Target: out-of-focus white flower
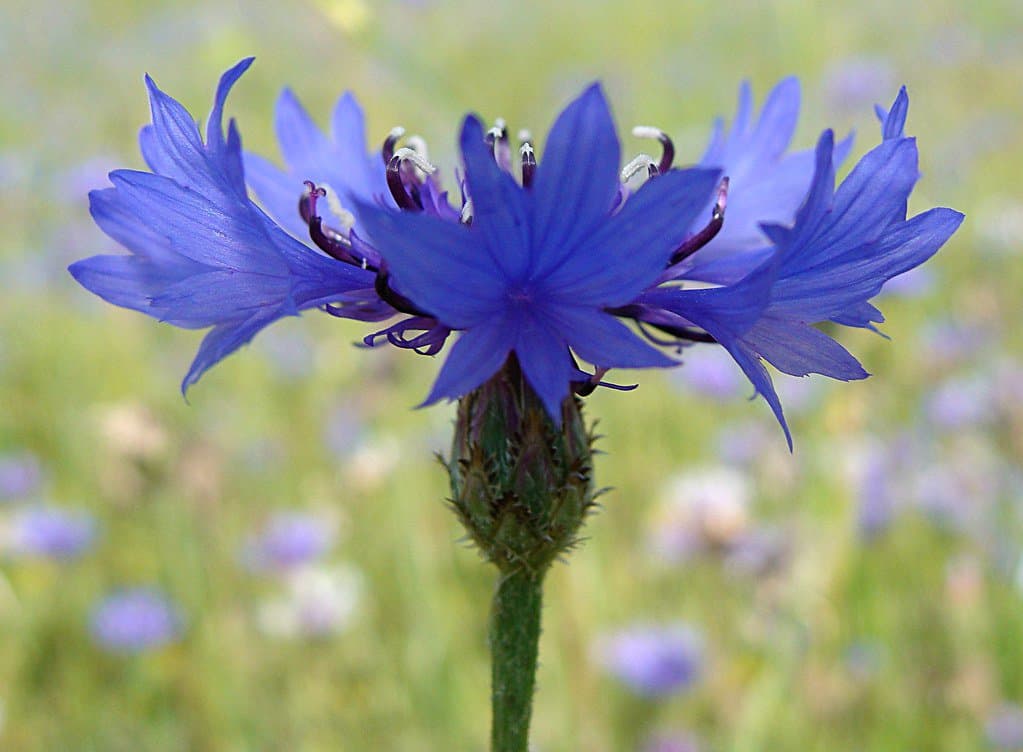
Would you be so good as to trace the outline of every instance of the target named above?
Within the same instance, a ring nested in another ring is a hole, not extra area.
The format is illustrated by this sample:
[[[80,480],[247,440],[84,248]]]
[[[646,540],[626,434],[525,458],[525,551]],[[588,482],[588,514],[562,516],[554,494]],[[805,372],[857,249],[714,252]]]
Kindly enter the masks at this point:
[[[678,474],[668,480],[662,493],[662,500],[651,521],[649,538],[651,547],[657,554],[670,561],[684,560],[690,554],[710,546],[727,546],[748,530],[750,522],[749,508],[752,497],[750,482],[743,473],[731,468],[723,466]]]
[[[258,608],[257,619],[259,628],[268,635],[292,638],[325,636],[342,632],[349,626],[356,613],[362,596],[363,584],[361,572],[346,564],[331,567],[304,567],[291,572],[285,579],[286,592],[282,595],[266,601]]]

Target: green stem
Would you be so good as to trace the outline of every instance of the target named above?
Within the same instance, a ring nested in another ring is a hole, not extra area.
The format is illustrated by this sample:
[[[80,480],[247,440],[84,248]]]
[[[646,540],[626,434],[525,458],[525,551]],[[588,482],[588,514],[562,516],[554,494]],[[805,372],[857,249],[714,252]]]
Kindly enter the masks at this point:
[[[512,572],[502,572],[493,601],[490,628],[490,645],[492,653],[492,752],[527,752],[530,721],[537,663],[541,613],[543,573],[533,573],[523,568]]]

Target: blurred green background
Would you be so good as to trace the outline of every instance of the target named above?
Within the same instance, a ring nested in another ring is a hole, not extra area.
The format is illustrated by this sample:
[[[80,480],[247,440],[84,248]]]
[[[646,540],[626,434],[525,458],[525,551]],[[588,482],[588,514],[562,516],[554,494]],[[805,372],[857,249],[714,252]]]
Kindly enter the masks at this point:
[[[447,479],[432,454],[446,447],[452,407],[415,411],[439,365],[406,352],[358,350],[351,345],[369,330],[313,313],[279,324],[217,368],[183,401],[177,387],[200,338],[93,300],[64,271],[69,261],[116,248],[89,220],[86,195],[116,166],[142,167],[135,136],[148,117],[142,72],[204,118],[219,74],[244,55],[258,58],[228,101],[248,148],[277,158],[270,117],[278,90],[289,84],[322,124],[341,91],[352,88],[366,109],[372,142],[399,123],[429,140],[433,159],[450,170],[457,119],[471,109],[541,135],[568,98],[594,77],[604,80],[623,132],[636,123],[660,125],[675,138],[682,163],[699,159],[715,115],[732,116],[738,83],[749,77],[758,101],[785,74],[804,82],[798,148],[810,148],[822,127],[857,130],[856,158],[879,140],[872,103],[889,104],[903,82],[911,94],[908,132],[919,137],[923,176],[910,210],[951,205],[968,215],[963,228],[925,270],[881,297],[889,340],[859,331],[840,335],[875,376],[863,383],[781,383],[797,446],[791,456],[765,404],[750,401],[736,369],[696,350],[679,374],[643,373],[636,393],[598,392],[586,401],[602,435],[596,480],[614,488],[587,527],[587,543],[549,576],[533,737],[537,750],[641,750],[664,736],[662,750],[875,750],[1016,750],[1023,737],[1023,596],[1020,585],[1023,420],[1021,334],[1023,4],[942,0],[840,4],[533,2],[518,3],[320,0],[296,4],[7,0],[0,11],[0,459],[31,478],[0,506],[0,750],[483,750],[489,722],[486,620],[493,575],[464,544],[443,502]],[[602,667],[600,640],[628,626],[682,623],[703,634],[703,672],[686,690],[657,698],[637,696]],[[138,654],[110,654],[89,632],[96,606],[117,587],[156,587],[175,603],[183,619],[177,640]],[[303,510],[332,531],[332,546],[313,562],[285,573],[245,566],[245,545],[273,513]],[[93,544],[73,558],[34,555],[19,543],[19,513],[40,502],[93,515]],[[651,147],[625,135],[626,154]]]

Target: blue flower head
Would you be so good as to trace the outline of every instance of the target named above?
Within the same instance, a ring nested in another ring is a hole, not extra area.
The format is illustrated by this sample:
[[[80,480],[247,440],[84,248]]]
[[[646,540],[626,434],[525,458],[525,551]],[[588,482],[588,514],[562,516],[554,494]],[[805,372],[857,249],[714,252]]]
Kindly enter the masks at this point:
[[[153,121],[140,132],[141,151],[152,171],[117,170],[109,175],[114,187],[90,193],[90,212],[100,228],[130,251],[131,255],[97,256],[73,264],[69,271],[86,288],[108,301],[184,328],[211,328],[184,380],[183,389],[196,382],[208,368],[250,340],[262,328],[281,317],[329,303],[345,302],[356,308],[369,299],[371,307],[380,303],[372,292],[374,275],[354,266],[334,262],[287,235],[246,196],[240,137],[232,120],[225,139],[222,127],[222,110],[228,91],[252,62],[248,58],[222,76],[208,123],[205,144],[189,112],[147,78]]]
[[[883,319],[869,301],[887,280],[927,260],[955,231],[963,215],[938,208],[907,220],[906,203],[917,176],[915,140],[902,136],[909,102],[903,89],[890,111],[879,110],[884,141],[864,157],[836,190],[833,173],[852,145],[825,132],[812,152],[787,153],[800,106],[798,84],[790,78],[773,89],[754,123],[750,88],[742,86],[736,118],[727,136],[719,124],[698,167],[673,169],[674,147],[666,133],[646,127],[635,132],[661,141],[661,159],[640,155],[619,172],[621,147],[602,87],[592,84],[557,117],[538,159],[532,139],[523,137],[516,164],[503,122],[488,130],[475,114],[465,118],[458,138],[465,171],[456,184],[462,202],[452,207],[421,141],[391,131],[377,158],[367,151],[361,109],[349,93],[336,105],[330,137],[324,136],[288,90],[279,99],[276,122],[285,168],[243,151],[233,120],[224,136],[221,120],[226,93],[252,61],[244,60],[221,77],[204,142],[186,110],[147,79],[154,118],[139,139],[151,172],[117,171],[110,175],[114,187],[92,193],[92,213],[100,227],[132,253],[91,258],[70,267],[79,282],[106,300],[182,327],[210,328],[183,386],[280,317],[313,308],[366,321],[396,320],[364,339],[369,347],[385,343],[434,356],[455,338],[426,402],[462,398],[513,360],[556,423],[566,396],[592,392],[609,368],[671,367],[692,343],[719,344],[733,357],[785,427],[783,411],[763,362],[792,375],[819,373],[845,381],[867,375],[851,354],[813,325],[825,321],[868,329]],[[245,182],[251,186],[271,217],[248,198]]]
[[[594,84],[560,115],[549,134],[544,157],[525,187],[503,169],[484,140],[484,127],[474,115],[465,120],[460,139],[473,211],[468,227],[418,213],[397,213],[364,205],[361,214],[399,288],[446,325],[461,332],[426,402],[444,398],[455,399],[481,385],[514,353],[528,381],[555,417],[579,372],[571,353],[602,368],[672,366],[676,362],[641,339],[608,310],[627,304],[656,282],[718,180],[717,169],[674,170],[648,182],[616,212],[611,211],[618,191],[619,144],[603,91]]]

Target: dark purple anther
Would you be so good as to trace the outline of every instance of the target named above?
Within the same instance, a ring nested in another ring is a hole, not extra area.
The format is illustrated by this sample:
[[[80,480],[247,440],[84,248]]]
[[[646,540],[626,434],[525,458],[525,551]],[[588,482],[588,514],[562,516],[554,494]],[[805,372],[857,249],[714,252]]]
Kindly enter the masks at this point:
[[[404,128],[397,126],[390,131],[383,144],[381,150],[381,155],[385,165],[389,165],[394,156],[397,143],[402,137],[405,132]]]
[[[340,261],[364,268],[366,268],[364,261],[352,254],[350,241],[342,235],[328,227],[324,229],[320,216],[312,216],[309,221],[310,237],[317,246],[330,256]]]
[[[505,121],[499,117],[495,122],[495,125],[486,132],[485,139],[486,143],[492,148],[495,160],[501,168],[509,172],[511,169],[511,153],[507,128]]]
[[[705,227],[697,233],[686,240],[673,254],[668,262],[668,266],[672,266],[681,262],[708,244],[717,234],[723,225],[729,181],[729,177],[724,177],[719,185],[717,200],[713,209],[711,219]]]
[[[537,165],[534,149],[528,140],[521,145],[520,149],[522,184],[524,188],[530,188],[535,172]]]
[[[654,174],[662,174],[668,171],[674,162],[675,150],[673,142],[667,134],[659,129],[648,126],[637,126],[631,131],[635,137],[656,139],[660,144],[662,148],[662,152],[660,160],[656,165],[657,173],[651,172],[651,176]]]
[[[408,191],[402,178],[402,157],[396,154],[389,161],[386,172],[388,188],[400,209],[417,212],[422,210],[421,199],[418,199],[418,191],[415,186],[411,186],[412,192]]]
[[[306,190],[299,202],[299,210],[302,217],[308,226],[310,237],[314,244],[328,255],[337,260],[374,271],[367,263],[365,259],[352,252],[352,243],[344,234],[322,224],[322,220],[317,211],[317,200],[326,196],[326,190],[310,181],[305,181]]]
[[[316,205],[318,198],[325,197],[326,192],[323,188],[319,188],[311,181],[304,181],[306,189],[299,201],[299,213],[304,222],[308,225],[313,217],[316,216]]]
[[[389,284],[389,272],[385,263],[381,262],[374,284],[375,290],[380,299],[392,306],[397,311],[411,315],[432,318],[430,314],[419,309],[411,300],[392,289]]]

